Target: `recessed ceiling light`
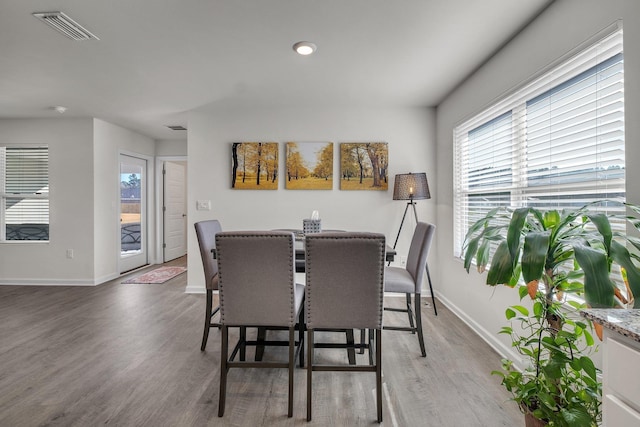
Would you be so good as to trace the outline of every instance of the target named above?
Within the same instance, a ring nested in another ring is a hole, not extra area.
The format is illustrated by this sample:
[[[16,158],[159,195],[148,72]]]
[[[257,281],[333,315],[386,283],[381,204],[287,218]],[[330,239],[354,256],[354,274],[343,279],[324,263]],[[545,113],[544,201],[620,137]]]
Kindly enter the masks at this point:
[[[67,108],[63,106],[52,106],[51,109],[61,114],[65,113],[67,110]]]
[[[295,51],[299,54],[304,56],[309,55],[315,52],[317,48],[317,46],[313,43],[305,41],[301,41],[296,43],[293,45],[294,52]]]

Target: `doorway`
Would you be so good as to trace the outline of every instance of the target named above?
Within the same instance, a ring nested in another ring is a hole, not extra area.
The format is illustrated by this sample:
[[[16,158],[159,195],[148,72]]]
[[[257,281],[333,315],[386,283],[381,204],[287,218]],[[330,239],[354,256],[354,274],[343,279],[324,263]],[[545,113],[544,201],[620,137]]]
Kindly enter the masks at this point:
[[[186,162],[180,161],[164,161],[162,171],[162,200],[163,204],[162,208],[163,236],[162,242],[163,256],[163,262],[167,262],[186,255],[187,251],[187,227],[186,178]]]
[[[121,273],[135,269],[148,264],[147,243],[147,160],[120,153],[120,172],[119,176],[120,182],[120,269]]]

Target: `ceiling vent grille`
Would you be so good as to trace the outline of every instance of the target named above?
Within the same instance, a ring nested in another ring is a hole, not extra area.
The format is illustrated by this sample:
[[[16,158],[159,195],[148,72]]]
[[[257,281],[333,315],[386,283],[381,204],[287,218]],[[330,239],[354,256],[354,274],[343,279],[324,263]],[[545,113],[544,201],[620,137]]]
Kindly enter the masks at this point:
[[[173,130],[178,131],[183,131],[187,130],[186,128],[180,125],[168,125],[167,127]]]
[[[99,40],[99,38],[87,30],[68,16],[61,12],[40,12],[36,13],[33,13],[33,15],[67,37],[73,40],[85,40],[92,39]]]

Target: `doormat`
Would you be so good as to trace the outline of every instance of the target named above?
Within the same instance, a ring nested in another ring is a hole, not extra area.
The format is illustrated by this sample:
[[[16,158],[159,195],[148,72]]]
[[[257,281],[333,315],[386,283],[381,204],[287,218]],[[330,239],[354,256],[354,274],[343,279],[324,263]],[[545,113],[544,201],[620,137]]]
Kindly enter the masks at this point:
[[[145,273],[125,280],[120,283],[124,284],[161,284],[183,273],[187,270],[185,267],[160,267]]]

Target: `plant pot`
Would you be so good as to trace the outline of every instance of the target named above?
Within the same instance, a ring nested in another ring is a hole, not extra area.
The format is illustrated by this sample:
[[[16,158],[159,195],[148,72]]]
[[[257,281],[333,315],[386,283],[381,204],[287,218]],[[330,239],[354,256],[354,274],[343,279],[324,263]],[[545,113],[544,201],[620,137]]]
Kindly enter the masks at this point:
[[[525,413],[525,427],[543,427],[548,425],[547,421],[541,420],[535,417],[530,413]]]

